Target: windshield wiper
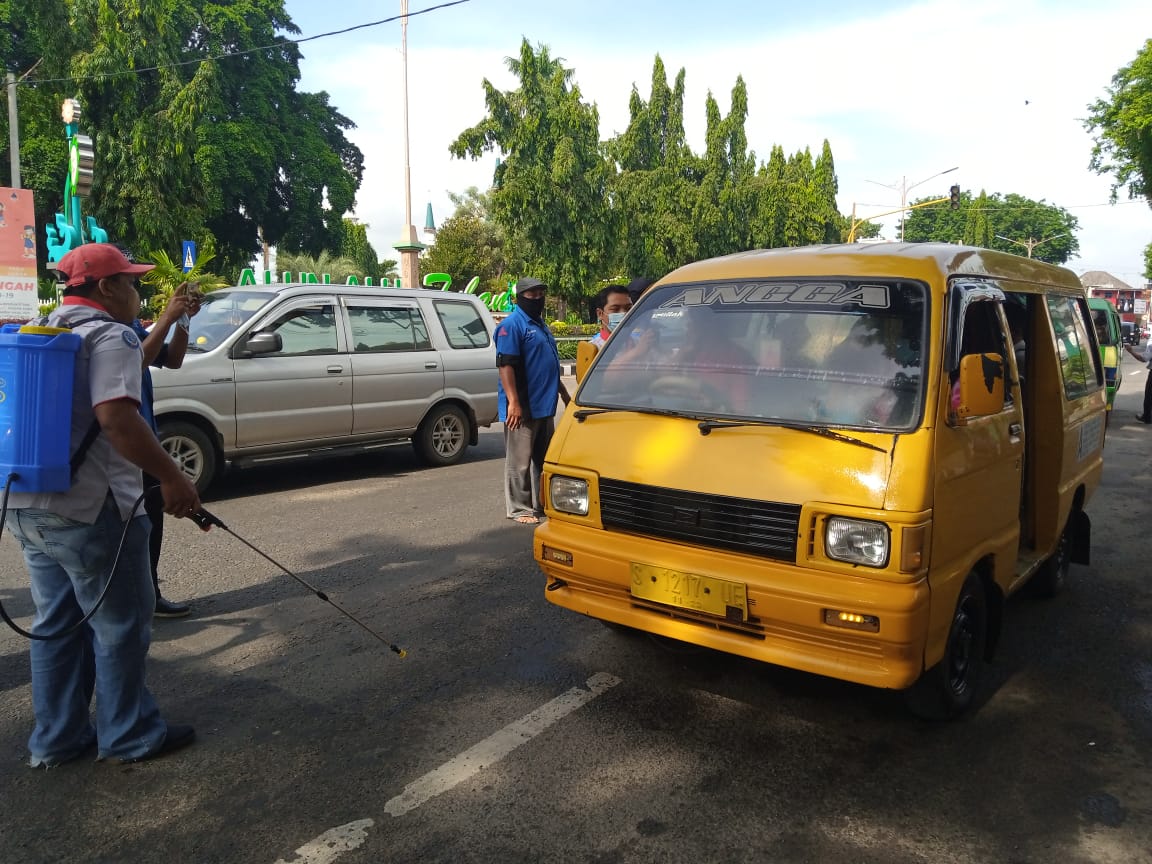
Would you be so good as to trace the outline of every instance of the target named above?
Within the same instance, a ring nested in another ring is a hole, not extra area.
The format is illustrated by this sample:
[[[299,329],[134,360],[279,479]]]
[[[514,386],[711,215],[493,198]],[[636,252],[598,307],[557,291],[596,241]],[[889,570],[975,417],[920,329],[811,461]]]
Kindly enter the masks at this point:
[[[577,421],[581,422],[587,417],[599,414],[610,413],[626,409],[606,408],[588,408],[577,410],[573,415]]]
[[[701,420],[698,425],[701,435],[706,437],[713,429],[724,428],[735,428],[756,425],[776,425],[781,427],[803,431],[840,441],[875,450],[882,453],[888,452],[883,448],[848,435],[834,431],[827,427],[810,425],[806,426],[793,425],[784,423],[774,423],[770,421],[737,421],[715,420]]]
[[[699,419],[691,415],[685,415],[669,409],[659,409],[646,407],[632,406],[627,407],[583,408],[574,412],[573,417],[579,422],[583,422],[587,417],[599,414],[622,412],[629,412],[674,417],[688,417],[688,419]]]
[[[839,441],[853,444],[883,453],[889,452],[883,448],[848,435],[837,432],[827,427],[821,426],[798,426],[789,428],[794,428],[833,439]]]

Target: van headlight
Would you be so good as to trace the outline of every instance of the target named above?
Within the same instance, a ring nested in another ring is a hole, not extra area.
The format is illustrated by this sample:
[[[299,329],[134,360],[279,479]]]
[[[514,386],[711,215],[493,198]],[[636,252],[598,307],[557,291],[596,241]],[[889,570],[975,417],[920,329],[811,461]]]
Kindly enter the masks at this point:
[[[840,517],[830,517],[826,523],[825,544],[826,554],[833,559],[873,567],[884,567],[889,558],[890,534],[888,526],[883,523]]]
[[[553,508],[561,512],[584,516],[589,513],[589,503],[588,484],[586,480],[564,476],[555,475],[550,478],[549,491],[549,496]]]

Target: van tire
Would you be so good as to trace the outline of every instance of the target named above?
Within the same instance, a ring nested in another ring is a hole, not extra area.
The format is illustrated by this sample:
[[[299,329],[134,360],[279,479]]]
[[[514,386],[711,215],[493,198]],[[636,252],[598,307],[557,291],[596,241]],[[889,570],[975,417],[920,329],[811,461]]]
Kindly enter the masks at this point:
[[[438,467],[450,465],[460,461],[469,442],[470,432],[469,422],[463,411],[455,405],[446,403],[433,408],[421,424],[413,441],[414,446],[421,460],[431,466]]]
[[[1061,536],[1052,555],[1042,564],[1031,581],[1032,589],[1036,597],[1051,599],[1061,593],[1066,584],[1071,564],[1071,544],[1070,527],[1072,520],[1070,519]]]
[[[983,676],[989,629],[988,600],[985,588],[978,574],[970,573],[962,586],[949,630],[944,656],[938,664],[925,672],[917,682],[904,693],[907,706],[913,714],[927,720],[946,720],[954,718],[969,709],[975,699]]]
[[[199,494],[203,495],[215,478],[217,470],[217,453],[208,435],[196,425],[181,421],[167,421],[159,424],[159,437],[161,445],[177,463],[183,472],[194,484]]]

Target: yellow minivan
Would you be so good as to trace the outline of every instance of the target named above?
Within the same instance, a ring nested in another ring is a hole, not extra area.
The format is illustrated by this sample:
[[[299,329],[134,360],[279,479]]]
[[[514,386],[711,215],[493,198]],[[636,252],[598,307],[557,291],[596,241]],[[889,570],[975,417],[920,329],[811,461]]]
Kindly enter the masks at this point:
[[[642,297],[587,369],[549,447],[542,482],[548,519],[534,533],[534,555],[546,575],[548,601],[614,624],[767,662],[877,687],[907,690],[910,707],[926,717],[952,717],[970,706],[1002,625],[1005,598],[1030,581],[1048,595],[1059,590],[1071,562],[1088,563],[1089,521],[1084,509],[1101,477],[1106,395],[1100,357],[1084,290],[1072,272],[1037,261],[982,249],[940,244],[869,244],[752,251],[687,265],[665,276]]]

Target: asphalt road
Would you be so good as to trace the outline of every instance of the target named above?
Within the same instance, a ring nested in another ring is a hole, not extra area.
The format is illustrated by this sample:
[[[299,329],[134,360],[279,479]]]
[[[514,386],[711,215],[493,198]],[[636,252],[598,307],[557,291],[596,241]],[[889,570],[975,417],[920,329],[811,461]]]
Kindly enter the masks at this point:
[[[988,693],[976,711],[959,722],[937,726],[910,718],[897,695],[617,633],[546,603],[527,528],[503,519],[501,433],[494,427],[457,467],[424,470],[405,447],[336,461],[257,468],[230,476],[206,503],[233,530],[323,591],[409,655],[403,659],[225,532],[170,523],[163,564],[165,595],[195,604],[192,618],[156,622],[149,680],[169,721],[194,723],[200,739],[192,748],[154,762],[120,768],[84,761],[46,772],[25,767],[30,715],[27,645],[9,631],[0,632],[0,862],[231,862],[316,864],[385,862],[1000,862],[1011,864],[1152,862],[1152,591],[1148,573],[1152,429],[1134,421],[1146,373],[1130,359],[1109,435],[1103,484],[1092,504],[1093,564],[1075,568],[1066,592],[1054,601],[1013,599]],[[0,601],[26,624],[31,605],[15,542],[0,540]]]

